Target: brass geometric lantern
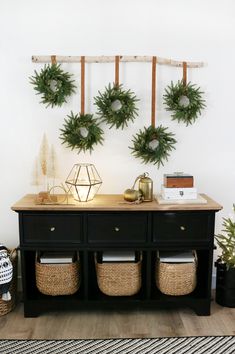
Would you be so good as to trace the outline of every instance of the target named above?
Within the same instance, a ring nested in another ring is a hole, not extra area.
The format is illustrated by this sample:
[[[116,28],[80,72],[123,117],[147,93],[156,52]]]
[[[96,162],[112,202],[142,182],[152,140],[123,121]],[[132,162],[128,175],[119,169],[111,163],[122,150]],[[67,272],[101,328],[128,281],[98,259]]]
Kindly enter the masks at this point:
[[[86,202],[92,200],[99,189],[102,183],[102,181],[94,165],[92,164],[83,163],[79,164],[75,164],[69,174],[65,182],[73,196],[76,201],[82,202]]]

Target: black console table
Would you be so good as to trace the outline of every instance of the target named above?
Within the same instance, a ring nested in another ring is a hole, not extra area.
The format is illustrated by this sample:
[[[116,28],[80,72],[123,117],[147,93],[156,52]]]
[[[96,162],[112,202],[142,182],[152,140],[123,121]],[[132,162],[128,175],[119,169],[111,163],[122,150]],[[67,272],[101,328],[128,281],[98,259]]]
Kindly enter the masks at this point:
[[[120,308],[141,308],[190,307],[199,315],[210,315],[211,283],[213,257],[215,212],[219,211],[222,207],[204,194],[208,204],[160,205],[155,201],[134,205],[124,204],[122,195],[97,195],[93,201],[79,203],[69,199],[69,204],[63,205],[35,205],[35,195],[26,195],[11,208],[19,214],[19,227],[23,291],[24,311],[25,317],[37,317],[41,312],[64,309]],[[137,295],[124,297],[104,295],[98,288],[94,261],[94,253],[100,250],[125,249],[141,251],[143,256],[142,273],[142,286]],[[36,287],[35,276],[35,252],[44,250],[75,250],[79,252],[81,265],[81,286],[76,294],[64,296],[49,296],[41,294]],[[198,257],[197,280],[197,287],[191,294],[182,296],[168,296],[161,293],[155,285],[155,263],[157,250],[190,250],[195,248]]]

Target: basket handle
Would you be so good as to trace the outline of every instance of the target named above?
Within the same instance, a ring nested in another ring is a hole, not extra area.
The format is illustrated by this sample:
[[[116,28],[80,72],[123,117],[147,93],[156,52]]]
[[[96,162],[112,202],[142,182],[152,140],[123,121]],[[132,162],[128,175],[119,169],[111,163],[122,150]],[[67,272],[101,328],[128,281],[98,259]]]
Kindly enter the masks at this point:
[[[194,260],[194,261],[196,265],[197,267],[198,265],[198,259],[196,250],[193,250]]]
[[[17,255],[18,248],[13,248],[15,249],[10,249],[12,250],[8,249],[9,256],[11,260],[12,259],[16,257]]]
[[[41,252],[37,251],[35,253],[35,261],[36,263],[40,263],[39,259],[39,255],[40,253]]]

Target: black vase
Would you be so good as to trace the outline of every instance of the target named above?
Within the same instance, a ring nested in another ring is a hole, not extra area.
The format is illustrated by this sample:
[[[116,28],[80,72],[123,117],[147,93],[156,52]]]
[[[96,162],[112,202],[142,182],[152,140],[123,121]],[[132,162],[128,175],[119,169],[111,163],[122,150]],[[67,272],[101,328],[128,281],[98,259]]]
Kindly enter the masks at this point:
[[[231,268],[227,270],[226,266],[227,265],[218,261],[215,264],[215,265],[217,269],[216,284],[216,302],[221,305],[223,306],[230,307],[235,307],[235,268]]]

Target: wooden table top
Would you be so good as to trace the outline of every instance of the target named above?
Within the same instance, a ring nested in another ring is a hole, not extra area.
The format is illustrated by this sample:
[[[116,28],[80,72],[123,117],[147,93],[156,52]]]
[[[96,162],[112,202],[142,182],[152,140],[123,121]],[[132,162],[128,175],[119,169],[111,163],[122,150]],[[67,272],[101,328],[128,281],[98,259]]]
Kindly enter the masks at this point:
[[[67,204],[35,204],[36,194],[28,194],[14,204],[11,209],[17,212],[22,211],[92,211],[160,211],[189,211],[187,210],[204,211],[209,210],[218,211],[222,209],[222,206],[204,194],[199,194],[208,201],[206,204],[168,204],[164,205],[160,204],[155,200],[151,202],[144,202],[140,204],[130,204],[124,201],[123,195],[117,194],[100,194],[96,195],[92,201],[86,202],[78,202],[74,200],[72,196],[69,197]]]

